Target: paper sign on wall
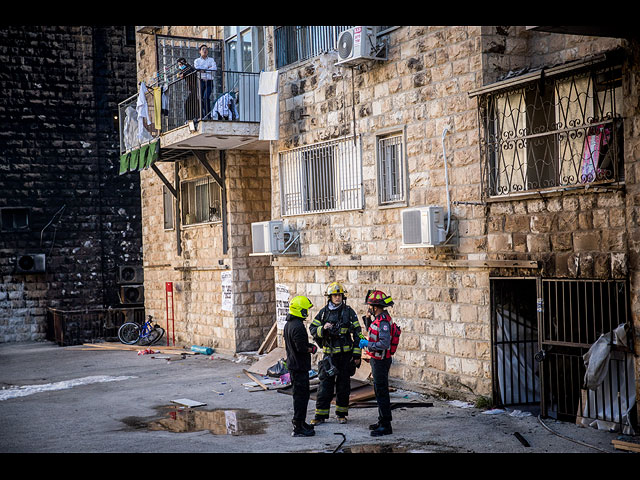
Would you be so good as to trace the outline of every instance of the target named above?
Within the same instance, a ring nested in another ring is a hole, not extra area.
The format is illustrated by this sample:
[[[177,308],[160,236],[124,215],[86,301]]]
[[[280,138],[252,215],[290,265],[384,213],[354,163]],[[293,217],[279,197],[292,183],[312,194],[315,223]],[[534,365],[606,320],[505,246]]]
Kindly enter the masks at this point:
[[[282,330],[286,322],[286,317],[288,313],[289,303],[289,290],[287,286],[283,284],[275,284],[276,298],[276,312],[277,326],[278,330]]]
[[[225,271],[221,273],[222,302],[222,310],[228,311],[232,311],[233,307],[232,284],[232,271]]]

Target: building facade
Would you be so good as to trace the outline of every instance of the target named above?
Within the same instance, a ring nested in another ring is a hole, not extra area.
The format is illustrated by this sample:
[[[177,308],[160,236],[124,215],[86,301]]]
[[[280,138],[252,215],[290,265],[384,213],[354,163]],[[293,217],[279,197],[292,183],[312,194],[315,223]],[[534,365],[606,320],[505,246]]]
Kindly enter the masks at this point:
[[[638,310],[637,183],[637,40],[620,32],[572,31],[564,27],[471,26],[399,26],[356,30],[352,27],[254,27],[244,32],[265,58],[248,62],[244,71],[278,71],[278,137],[225,149],[211,142],[204,155],[217,167],[221,154],[226,160],[228,252],[222,252],[223,222],[174,231],[161,227],[162,178],[142,171],[146,293],[154,292],[145,305],[160,313],[165,306],[164,281],[176,284],[176,332],[182,340],[237,351],[256,348],[279,316],[275,305],[280,298],[307,295],[318,309],[327,301],[322,292],[331,281],[344,283],[350,303],[361,316],[367,290],[380,288],[395,299],[392,316],[404,331],[390,374],[397,385],[461,399],[488,397],[500,405],[539,404],[548,416],[593,418],[599,414],[585,411],[592,393],[584,388],[584,356],[599,338],[625,325],[611,359],[621,380],[606,387],[629,403],[618,407],[617,422],[635,414],[635,319]],[[155,33],[138,34],[139,80],[161,70],[151,62],[158,35],[217,40],[228,57],[242,44],[228,27],[156,27]],[[279,220],[299,242],[291,252],[257,256],[252,248],[251,223]],[[179,175],[181,186],[205,173],[195,152],[178,163],[160,165],[169,184]],[[348,30],[367,39],[370,47],[362,59],[346,61],[339,37]],[[232,310],[223,309],[223,272],[231,275]]]
[[[135,85],[135,31],[133,27],[49,26],[3,26],[0,31],[1,78],[3,99],[0,105],[0,267],[0,342],[42,340],[53,336],[51,319],[47,320],[48,309],[71,311],[121,306],[118,276],[120,266],[142,266],[141,244],[140,187],[137,176],[118,178],[118,145],[117,104]]]

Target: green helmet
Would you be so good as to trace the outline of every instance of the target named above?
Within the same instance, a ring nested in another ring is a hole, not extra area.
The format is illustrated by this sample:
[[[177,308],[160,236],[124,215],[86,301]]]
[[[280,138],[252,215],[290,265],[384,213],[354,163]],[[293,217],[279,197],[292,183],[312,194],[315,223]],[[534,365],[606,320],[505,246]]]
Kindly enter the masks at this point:
[[[307,297],[303,296],[295,296],[291,301],[289,305],[289,313],[294,316],[299,317],[305,319],[308,315],[310,309],[314,306],[311,302]]]

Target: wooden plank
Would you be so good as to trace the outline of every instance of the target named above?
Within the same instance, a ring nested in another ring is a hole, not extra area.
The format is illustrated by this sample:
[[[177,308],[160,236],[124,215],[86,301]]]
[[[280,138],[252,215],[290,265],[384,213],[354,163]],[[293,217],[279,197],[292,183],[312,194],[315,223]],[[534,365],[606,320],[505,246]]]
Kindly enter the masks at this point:
[[[263,383],[256,377],[245,369],[243,369],[243,373],[244,373],[255,382],[264,390],[268,390],[268,387]]]
[[[247,370],[253,373],[261,375],[267,375],[267,370],[274,365],[281,359],[286,357],[286,353],[285,348],[279,347],[274,349],[266,355],[250,366]]]
[[[640,445],[639,443],[629,442],[615,439],[611,441],[613,445],[616,449],[630,451],[640,453]]]
[[[258,350],[258,354],[266,353],[265,352],[265,348],[266,348],[268,344],[272,344],[272,339],[276,337],[277,335],[277,322],[274,322],[265,339],[261,345]]]

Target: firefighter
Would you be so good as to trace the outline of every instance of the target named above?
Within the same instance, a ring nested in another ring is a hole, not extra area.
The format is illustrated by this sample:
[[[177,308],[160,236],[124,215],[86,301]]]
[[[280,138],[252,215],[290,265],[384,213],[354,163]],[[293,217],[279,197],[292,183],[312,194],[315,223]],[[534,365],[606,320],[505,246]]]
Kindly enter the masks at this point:
[[[375,290],[368,293],[365,302],[368,306],[368,318],[365,318],[365,324],[368,328],[368,340],[363,339],[359,343],[359,347],[368,349],[376,399],[378,406],[378,422],[369,426],[372,436],[379,436],[391,434],[392,430],[391,424],[392,418],[389,391],[389,384],[388,379],[392,358],[390,349],[391,345],[391,330],[392,320],[386,308],[394,304],[392,298],[381,291]],[[369,320],[373,314],[373,321]]]
[[[293,429],[292,436],[298,437],[305,436],[313,436],[315,432],[312,426],[305,422],[308,403],[310,397],[309,380],[309,372],[311,368],[311,353],[315,353],[317,349],[316,345],[309,343],[309,338],[303,322],[308,316],[313,305],[309,299],[303,296],[295,296],[289,304],[289,312],[286,319],[283,335],[287,357],[286,363],[291,378],[293,393]]]
[[[319,362],[319,372],[318,377],[320,381],[316,403],[315,415],[310,424],[315,425],[325,422],[329,416],[330,406],[335,390],[336,400],[335,412],[339,423],[344,424],[347,420],[350,391],[350,378],[360,366],[361,358],[361,350],[358,342],[363,338],[359,321],[356,314],[352,308],[346,304],[346,291],[341,283],[333,282],[327,288],[326,295],[328,299],[327,303],[316,316],[309,327],[312,338],[321,347],[324,354],[323,360]]]

